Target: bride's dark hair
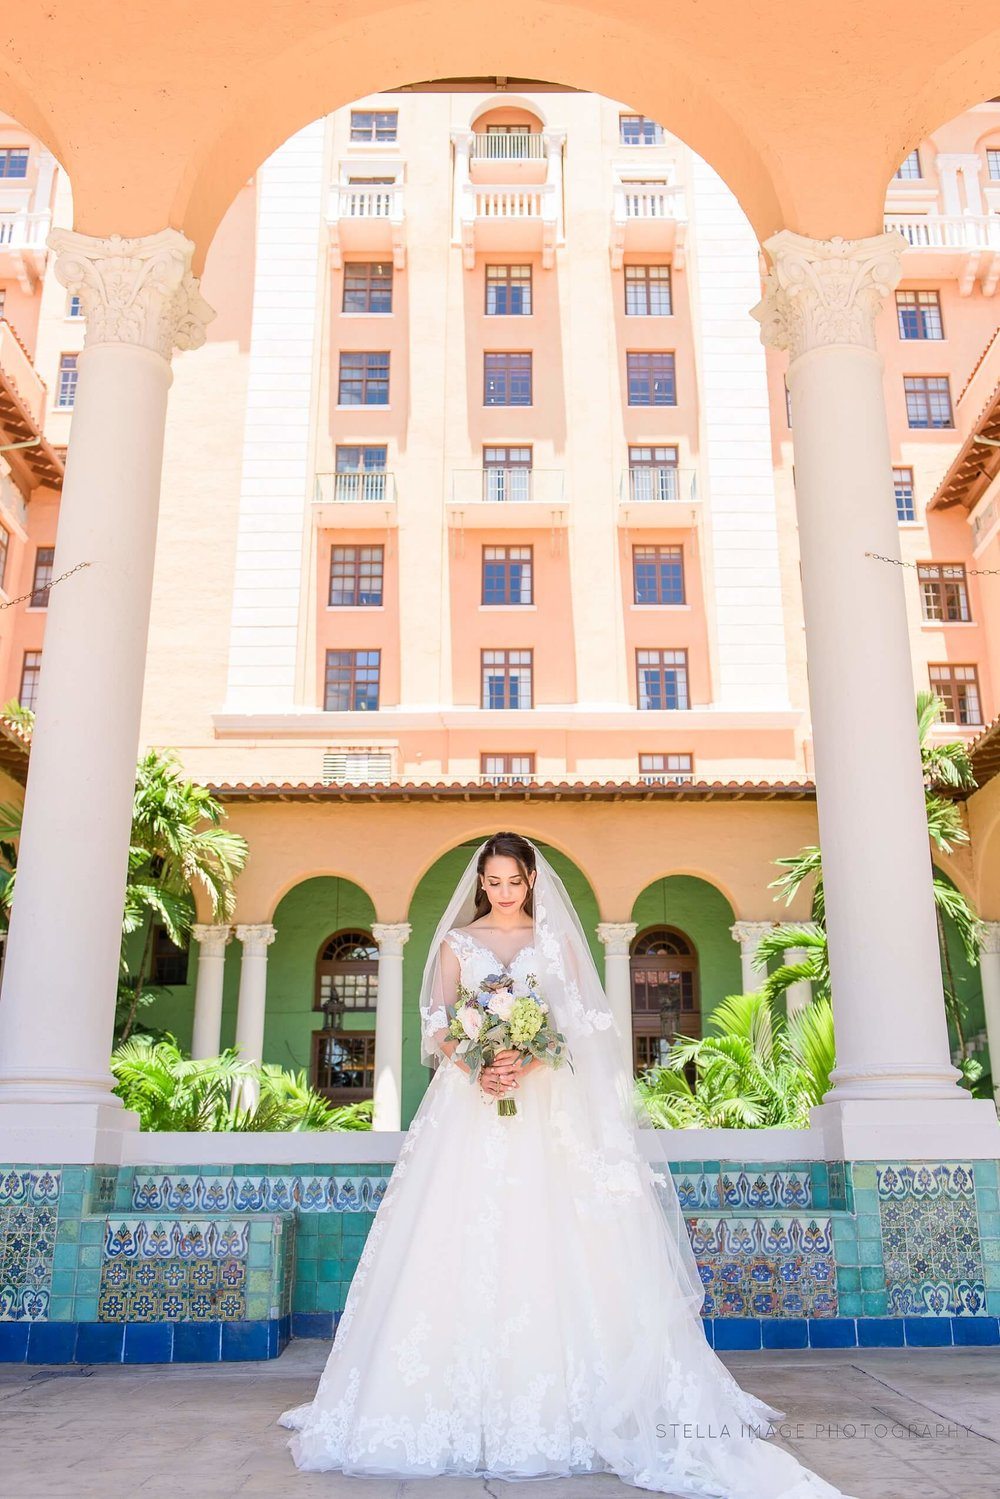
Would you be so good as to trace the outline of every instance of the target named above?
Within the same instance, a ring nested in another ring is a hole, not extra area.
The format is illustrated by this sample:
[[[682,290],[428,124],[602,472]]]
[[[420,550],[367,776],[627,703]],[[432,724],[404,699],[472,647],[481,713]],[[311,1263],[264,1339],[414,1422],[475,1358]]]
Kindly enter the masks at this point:
[[[482,883],[486,862],[493,857],[508,857],[515,860],[527,886],[527,892],[522,909],[526,915],[533,916],[533,894],[530,877],[535,871],[536,866],[534,849],[529,842],[519,835],[509,832],[498,832],[490,837],[484,845],[477,863],[477,885],[474,920],[486,915],[493,909]]]

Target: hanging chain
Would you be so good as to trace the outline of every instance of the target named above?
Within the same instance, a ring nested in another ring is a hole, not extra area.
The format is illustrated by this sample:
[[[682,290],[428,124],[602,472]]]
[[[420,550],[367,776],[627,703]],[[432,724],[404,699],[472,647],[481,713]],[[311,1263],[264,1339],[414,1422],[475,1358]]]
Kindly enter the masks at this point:
[[[0,603],[0,610],[8,609],[18,604],[32,600],[40,594],[47,593],[55,586],[79,571],[92,565],[88,560],[79,563],[59,576],[21,596]]]
[[[920,564],[882,555],[867,550],[864,555],[872,559],[889,563],[896,566],[915,569],[921,566],[932,565],[940,565],[933,562]],[[1000,568],[993,569],[965,569],[966,576],[987,576],[1000,575]]]

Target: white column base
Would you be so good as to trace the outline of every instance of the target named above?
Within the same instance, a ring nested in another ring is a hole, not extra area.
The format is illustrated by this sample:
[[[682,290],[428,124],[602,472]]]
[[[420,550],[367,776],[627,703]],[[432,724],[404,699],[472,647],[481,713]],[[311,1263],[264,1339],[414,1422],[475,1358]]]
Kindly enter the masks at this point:
[[[988,1100],[976,1100],[967,1095],[950,1099],[848,1100],[824,1103],[810,1110],[810,1127],[821,1135],[825,1160],[967,1160],[1000,1158],[1000,1122],[993,1104]]]
[[[139,1115],[120,1107],[101,1103],[63,1103],[57,1108],[47,1104],[11,1102],[0,1102],[0,1163],[46,1166],[81,1164],[118,1164],[129,1158],[126,1146],[139,1132]]]

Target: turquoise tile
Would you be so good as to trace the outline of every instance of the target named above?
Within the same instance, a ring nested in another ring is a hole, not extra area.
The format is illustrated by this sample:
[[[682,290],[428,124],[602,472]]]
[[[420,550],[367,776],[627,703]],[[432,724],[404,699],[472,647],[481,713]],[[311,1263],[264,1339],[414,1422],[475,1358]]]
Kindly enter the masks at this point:
[[[859,1213],[857,1217],[858,1235],[860,1240],[881,1238],[881,1219],[877,1214]]]
[[[98,1245],[85,1245],[79,1249],[79,1265],[83,1268],[98,1267],[102,1262],[102,1248]]]
[[[876,1169],[874,1164],[853,1162],[851,1166],[851,1176],[856,1191],[860,1188],[876,1189]]]
[[[977,1196],[979,1187],[996,1188],[998,1181],[998,1163],[994,1160],[985,1160],[972,1162],[973,1177],[977,1188]]]
[[[247,1263],[251,1266],[263,1266],[270,1265],[273,1257],[272,1243],[268,1242],[262,1243],[250,1242],[248,1249]]]
[[[81,1221],[80,1230],[80,1242],[85,1245],[103,1244],[106,1236],[106,1226],[104,1218],[85,1218]]]
[[[997,1210],[1000,1197],[996,1188],[976,1187],[976,1199],[977,1207],[981,1217],[985,1213],[994,1214]]]
[[[317,1264],[317,1273],[316,1277],[319,1282],[339,1281],[343,1277],[344,1269],[344,1263],[339,1259],[320,1259]]]
[[[96,1294],[84,1296],[78,1293],[75,1299],[73,1320],[80,1322],[92,1322],[97,1320],[98,1314],[98,1298]]]
[[[317,1288],[315,1283],[295,1285],[293,1295],[293,1310],[303,1312],[309,1312],[317,1310]]]
[[[1000,1316],[1000,1286],[987,1289],[987,1312],[991,1315],[996,1315]]]
[[[75,1297],[71,1295],[52,1295],[50,1302],[48,1316],[48,1321],[59,1322],[67,1322],[77,1320],[75,1316]]]
[[[885,1274],[882,1265],[876,1266],[867,1266],[861,1269],[861,1286],[864,1291],[879,1291],[885,1289]]]
[[[860,1316],[862,1312],[862,1293],[849,1291],[839,1296],[839,1315],[847,1317]]]
[[[316,1288],[313,1306],[298,1308],[302,1310],[312,1310],[329,1312],[340,1310],[342,1306],[341,1289],[339,1282],[320,1282]]]
[[[56,1236],[57,1247],[61,1244],[67,1244],[71,1243],[75,1246],[79,1238],[79,1220],[72,1219],[58,1221]]]
[[[862,1239],[859,1244],[858,1249],[859,1262],[862,1266],[881,1265],[883,1257],[881,1238],[877,1239]]]
[[[70,1297],[75,1293],[76,1273],[75,1267],[67,1269],[53,1269],[51,1280],[51,1290],[53,1297],[65,1295]]]
[[[861,1273],[858,1269],[850,1267],[838,1267],[836,1277],[839,1290],[843,1292],[859,1290],[861,1285]]]
[[[75,1272],[77,1264],[79,1251],[76,1241],[64,1242],[59,1242],[58,1237],[53,1252],[53,1266],[54,1270]]]
[[[838,1266],[855,1266],[859,1264],[859,1244],[853,1239],[837,1240],[835,1247],[835,1258]]]
[[[1000,1238],[982,1238],[981,1243],[982,1252],[984,1260],[993,1262],[1000,1261]]]
[[[862,1297],[863,1311],[864,1316],[885,1316],[887,1311],[887,1293],[883,1292],[865,1292]]]
[[[84,1295],[97,1295],[100,1287],[101,1271],[99,1267],[82,1267],[77,1271],[76,1280],[76,1291],[77,1297]]]

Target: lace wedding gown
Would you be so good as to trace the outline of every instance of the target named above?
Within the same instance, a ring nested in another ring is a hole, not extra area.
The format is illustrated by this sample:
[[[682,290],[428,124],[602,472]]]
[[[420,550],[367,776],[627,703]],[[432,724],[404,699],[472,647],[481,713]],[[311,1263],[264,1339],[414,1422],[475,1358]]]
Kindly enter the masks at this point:
[[[297,1433],[288,1442],[299,1469],[371,1476],[477,1475],[511,1479],[612,1472],[637,1487],[692,1499],[841,1499],[837,1490],[803,1468],[786,1452],[753,1434],[779,1415],[739,1387],[709,1347],[697,1316],[682,1301],[637,1212],[594,1210],[594,1156],[569,1135],[559,1102],[575,1082],[570,1069],[535,1069],[516,1092],[517,1113],[504,1117],[461,1068],[446,1062],[438,1068],[409,1129],[359,1262],[315,1399],[279,1418]],[[524,947],[507,966],[472,934],[452,930],[446,938],[460,960],[462,984],[476,990],[485,978],[503,969],[522,980],[533,971],[534,947]]]

